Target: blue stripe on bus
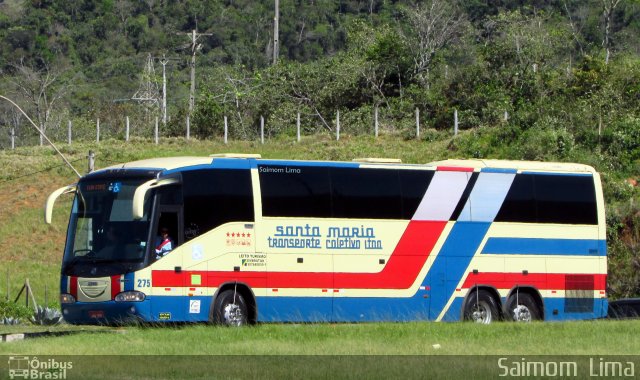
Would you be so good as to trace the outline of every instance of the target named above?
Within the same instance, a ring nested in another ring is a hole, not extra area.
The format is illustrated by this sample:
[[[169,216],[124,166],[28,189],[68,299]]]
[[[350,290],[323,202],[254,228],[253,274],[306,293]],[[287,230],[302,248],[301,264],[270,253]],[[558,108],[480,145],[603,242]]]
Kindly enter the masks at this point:
[[[420,293],[408,298],[364,297],[339,297],[333,298],[333,308],[331,308],[331,297],[324,298],[318,297],[258,297],[258,321],[265,322],[365,322],[390,321],[403,322],[421,320],[435,320],[433,308],[429,313],[429,300]],[[557,321],[601,318],[607,315],[607,299],[594,299],[594,306],[592,311],[577,313],[564,313],[565,298],[544,298],[545,310],[544,320]],[[441,321],[449,322],[461,320],[464,297],[456,297],[444,315]],[[323,311],[318,310],[318,301],[323,303]],[[507,301],[502,299],[502,304]]]
[[[493,222],[503,204],[515,177],[514,173],[481,173],[478,178],[472,191],[458,220],[459,221]]]
[[[326,162],[304,161],[298,161],[276,160],[259,160],[256,165],[262,165],[285,166],[298,166],[321,167],[328,167],[351,168],[360,168],[360,163],[340,162]]]
[[[569,313],[564,311],[565,305],[567,298],[543,298],[545,315],[543,320],[552,321],[564,321],[573,320],[596,319],[605,317],[607,314],[608,302],[606,298],[597,298],[593,300],[594,303],[593,310],[584,312],[573,312]],[[461,319],[464,299],[464,297],[456,297],[452,303],[449,309],[445,314],[442,321],[457,321]],[[506,301],[503,297],[501,300],[503,306]]]
[[[594,305],[592,311],[578,313],[574,312],[568,313],[564,311],[566,300],[566,298],[544,298],[543,302],[545,303],[544,318],[547,321],[583,320],[586,319],[596,319],[606,317],[608,306],[608,301],[604,298],[598,298],[594,299]],[[557,313],[553,314],[555,310]]]
[[[257,297],[258,320],[262,322],[326,322],[330,321],[343,322],[406,321],[435,319],[429,315],[429,298],[424,298],[421,290],[415,296],[407,298],[365,297],[346,298],[340,297]],[[148,296],[144,302],[135,302],[117,303],[112,301],[97,303],[79,303],[71,305],[63,305],[63,309],[67,309],[66,320],[77,323],[95,323],[95,320],[88,317],[88,311],[104,309],[106,317],[116,321],[121,321],[135,309],[134,315],[147,321],[164,322],[186,321],[193,322],[201,322],[208,321],[212,297],[208,296],[189,297],[177,296]],[[597,298],[593,300],[594,304],[592,311],[577,313],[564,313],[565,298],[544,298],[545,320],[555,321],[604,318],[607,314],[608,303],[606,298]],[[442,320],[447,321],[457,321],[461,318],[464,297],[456,297]],[[199,313],[190,313],[189,306],[190,301],[200,300]],[[171,319],[159,320],[159,313],[171,313]],[[317,310],[320,302],[322,310]],[[501,299],[503,305],[506,299]]]
[[[60,285],[61,293],[68,293],[68,281],[69,277],[65,275],[61,275],[61,281]]]
[[[554,239],[532,238],[489,238],[481,253],[484,254],[510,254],[533,255],[559,255],[590,256],[606,256],[606,243],[604,240],[590,239]]]
[[[211,164],[203,164],[181,167],[164,171],[162,173],[163,176],[174,173],[179,172],[196,170],[219,169],[248,169],[256,167],[256,161],[253,159],[245,159],[223,158],[214,158]]]
[[[211,167],[219,169],[250,169],[251,167],[255,167],[255,159],[225,158],[214,158]]]
[[[430,318],[435,320],[442,311],[453,294],[458,284],[479,247],[489,228],[492,223],[486,222],[457,222],[453,227],[448,237],[430,269],[424,281],[423,286],[429,286],[432,290],[431,296]]]
[[[330,296],[323,297],[257,297],[257,305],[260,321],[271,322],[325,322],[332,321],[332,307],[333,297]]]
[[[448,322],[457,321],[461,320],[462,316],[462,309],[463,305],[464,297],[456,297],[451,304],[444,315],[442,321]]]
[[[124,289],[125,291],[129,291],[134,290],[135,284],[135,272],[130,272],[132,273],[126,273],[124,276]]]
[[[492,173],[514,174],[517,173],[517,169],[507,168],[499,168],[485,167],[487,168],[483,168],[480,170],[481,172]]]

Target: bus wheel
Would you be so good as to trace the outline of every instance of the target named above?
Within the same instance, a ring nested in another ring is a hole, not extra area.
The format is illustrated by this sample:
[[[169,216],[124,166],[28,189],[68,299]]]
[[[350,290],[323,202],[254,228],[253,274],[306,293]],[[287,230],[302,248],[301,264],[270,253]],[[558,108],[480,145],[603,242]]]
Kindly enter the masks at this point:
[[[493,321],[499,319],[498,307],[495,300],[490,293],[484,290],[478,290],[469,295],[466,301],[464,311],[464,319],[483,324],[489,324]]]
[[[223,325],[230,326],[239,326],[246,325],[248,321],[248,309],[243,296],[239,292],[229,289],[219,294],[215,301],[213,311],[213,322]]]
[[[507,302],[507,310],[512,320],[519,322],[530,322],[534,320],[540,320],[541,316],[539,308],[533,297],[527,293],[512,294]]]

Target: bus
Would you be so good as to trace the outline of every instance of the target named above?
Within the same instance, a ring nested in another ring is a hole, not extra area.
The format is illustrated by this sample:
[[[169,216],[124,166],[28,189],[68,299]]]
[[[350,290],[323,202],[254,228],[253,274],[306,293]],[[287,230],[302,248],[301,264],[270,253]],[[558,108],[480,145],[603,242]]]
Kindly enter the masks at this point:
[[[133,320],[149,322],[209,322],[228,325],[274,322],[447,321],[467,320],[484,323],[500,320],[530,321],[541,320],[595,319],[607,315],[606,282],[607,274],[605,216],[600,176],[592,167],[580,164],[490,160],[448,160],[424,164],[404,164],[400,160],[362,159],[347,162],[262,159],[259,155],[221,154],[204,157],[184,157],[149,159],[113,166],[84,175],[78,182],[52,192],[45,205],[45,221],[51,223],[54,200],[64,193],[74,193],[61,268],[61,309],[68,323],[118,323]],[[159,230],[168,231],[172,249],[165,255],[158,254]]]

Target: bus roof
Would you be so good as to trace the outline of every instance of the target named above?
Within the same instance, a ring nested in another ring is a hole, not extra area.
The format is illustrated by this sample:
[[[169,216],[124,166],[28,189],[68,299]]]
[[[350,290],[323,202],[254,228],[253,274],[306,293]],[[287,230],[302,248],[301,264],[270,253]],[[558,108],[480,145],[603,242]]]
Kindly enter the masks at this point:
[[[248,156],[244,157],[215,156],[201,157],[189,156],[191,157],[166,157],[141,160],[115,165],[103,169],[99,171],[130,169],[153,169],[161,171],[170,171],[197,166],[217,166],[213,162],[253,159],[259,163],[270,164],[308,164],[321,165],[326,164],[332,166],[358,167],[413,168],[456,168],[467,169],[475,171],[489,168],[514,170],[520,172],[526,171],[555,172],[595,173],[595,169],[588,165],[573,163],[497,160],[470,159],[466,160],[458,159],[452,159],[432,162],[425,164],[410,164],[404,163],[364,161],[355,162],[296,160],[261,159]]]
[[[536,171],[565,172],[595,173],[595,169],[588,165],[573,163],[547,162],[533,161],[521,161],[482,159],[470,159],[466,160],[458,159],[451,159],[428,163],[428,165],[442,167],[465,167],[477,169],[487,168],[508,169],[515,169],[519,171]]]

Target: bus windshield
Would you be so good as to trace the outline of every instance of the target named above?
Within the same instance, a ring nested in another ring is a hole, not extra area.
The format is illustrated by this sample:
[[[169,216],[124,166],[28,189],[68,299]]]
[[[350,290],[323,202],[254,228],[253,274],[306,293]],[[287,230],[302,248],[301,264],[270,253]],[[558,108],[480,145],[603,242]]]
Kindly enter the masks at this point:
[[[63,263],[63,274],[98,277],[124,273],[139,269],[143,266],[149,235],[151,196],[146,199],[143,219],[134,220],[132,216],[132,201],[136,188],[150,178],[122,178],[120,179],[101,179],[81,181],[78,186],[76,196],[73,203]]]

